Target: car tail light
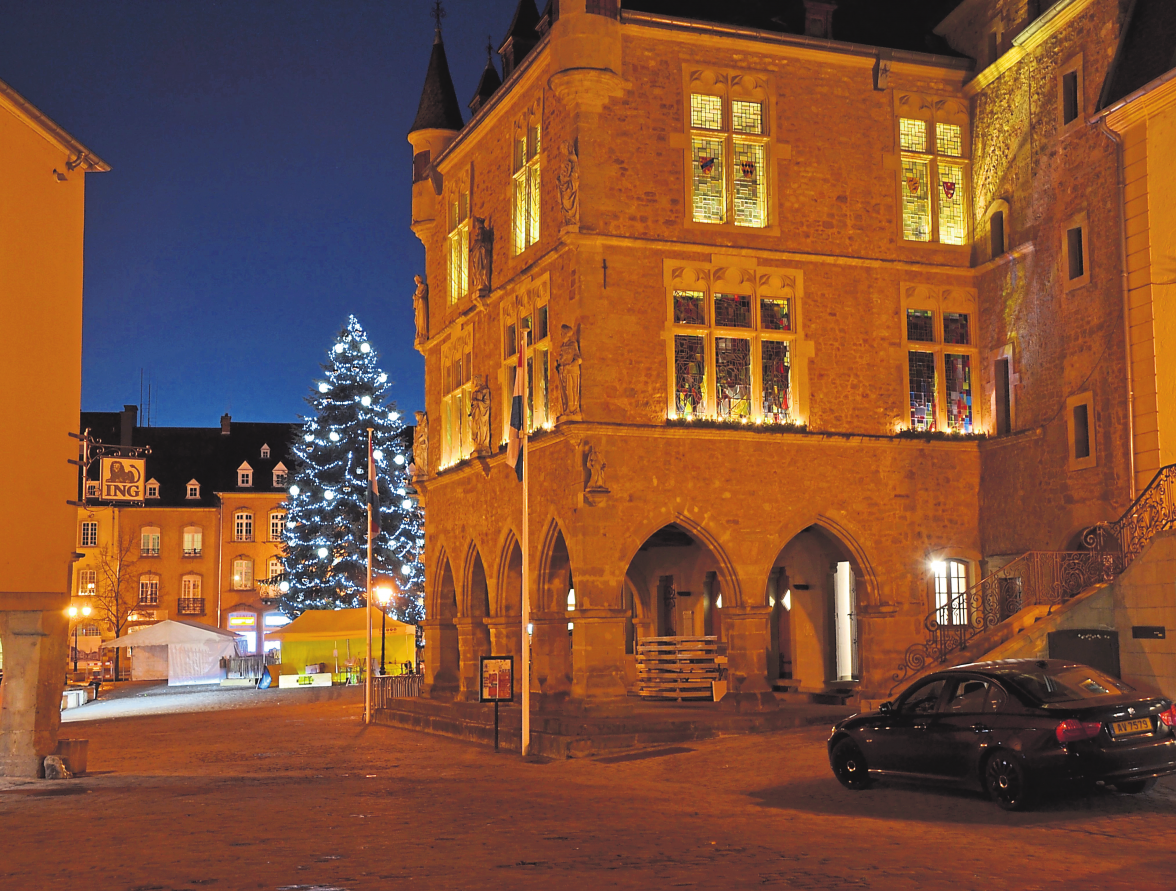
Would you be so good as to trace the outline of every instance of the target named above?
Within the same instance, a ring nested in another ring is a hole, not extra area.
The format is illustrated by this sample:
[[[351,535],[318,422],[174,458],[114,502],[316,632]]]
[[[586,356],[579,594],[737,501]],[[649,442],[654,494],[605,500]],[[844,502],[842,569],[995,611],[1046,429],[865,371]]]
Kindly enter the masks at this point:
[[[1098,735],[1102,728],[1102,722],[1081,722],[1075,719],[1067,719],[1058,724],[1055,730],[1055,734],[1059,743],[1063,744],[1093,738]]]
[[[1176,703],[1174,703],[1165,711],[1159,715],[1160,720],[1168,727],[1176,728]]]

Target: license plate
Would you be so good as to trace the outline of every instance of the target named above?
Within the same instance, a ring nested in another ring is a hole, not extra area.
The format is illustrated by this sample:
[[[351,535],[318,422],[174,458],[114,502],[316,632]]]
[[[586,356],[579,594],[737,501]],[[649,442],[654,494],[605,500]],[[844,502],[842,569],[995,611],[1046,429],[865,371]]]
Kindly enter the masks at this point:
[[[1117,736],[1129,735],[1139,733],[1150,732],[1152,728],[1150,719],[1145,718],[1119,722],[1116,722],[1111,725],[1113,734]]]

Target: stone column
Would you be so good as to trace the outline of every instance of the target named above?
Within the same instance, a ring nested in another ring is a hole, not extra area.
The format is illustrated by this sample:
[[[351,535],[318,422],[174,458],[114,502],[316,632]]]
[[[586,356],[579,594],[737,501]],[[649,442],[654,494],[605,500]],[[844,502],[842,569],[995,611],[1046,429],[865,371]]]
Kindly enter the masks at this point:
[[[622,609],[588,608],[575,611],[573,641],[573,696],[584,699],[606,699],[626,696],[628,691],[625,670],[625,629],[629,613]]]
[[[43,758],[55,751],[60,720],[61,697],[68,658],[68,618],[63,610],[23,610],[19,611],[0,611],[0,645],[3,649],[4,669],[2,700],[0,704],[0,776],[19,777],[36,777],[41,774]]]
[[[460,657],[459,662],[459,699],[475,701],[479,698],[479,685],[480,661],[482,656],[491,654],[491,646],[490,633],[482,617],[460,617],[453,620],[457,630],[457,637]]]
[[[771,635],[770,630],[771,608],[765,605],[723,608],[723,631],[728,653],[729,690],[742,696],[746,694],[771,694],[771,688],[768,679],[768,657],[771,650]]]
[[[426,619],[422,624],[425,640],[425,665],[423,695],[428,698],[451,699],[456,695],[460,687],[459,676],[459,668],[460,658],[457,628],[451,619]]]
[[[520,616],[506,616],[487,617],[481,620],[487,626],[490,642],[490,650],[489,655],[514,657],[514,671],[517,678],[521,676],[522,633]],[[516,695],[518,692],[516,680]]]
[[[534,612],[532,616],[532,691],[549,698],[566,699],[572,690],[572,646],[567,626],[570,616],[562,612]]]

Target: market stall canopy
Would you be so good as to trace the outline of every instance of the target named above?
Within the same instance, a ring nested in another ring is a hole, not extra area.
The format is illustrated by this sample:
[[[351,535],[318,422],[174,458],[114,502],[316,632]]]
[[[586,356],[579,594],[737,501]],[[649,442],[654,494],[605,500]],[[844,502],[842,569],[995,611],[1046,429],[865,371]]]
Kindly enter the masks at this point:
[[[235,633],[199,623],[176,620],[165,620],[101,644],[103,648],[134,647],[134,658],[132,664],[132,680],[167,679],[169,686],[212,683],[217,683],[225,677],[225,671],[221,664],[222,658],[238,656],[238,637]]]
[[[265,639],[286,642],[300,642],[365,638],[367,633],[367,612],[365,608],[335,610],[307,610],[289,624],[277,630],[267,631]],[[386,634],[391,635],[412,635],[415,639],[416,627],[390,618],[386,621]],[[373,634],[378,638],[381,630],[381,617],[378,609],[372,609]]]
[[[190,643],[202,643],[214,640],[221,640],[228,643],[235,643],[239,637],[233,632],[200,623],[178,620],[165,620],[142,628],[101,644],[103,648],[151,646]]]

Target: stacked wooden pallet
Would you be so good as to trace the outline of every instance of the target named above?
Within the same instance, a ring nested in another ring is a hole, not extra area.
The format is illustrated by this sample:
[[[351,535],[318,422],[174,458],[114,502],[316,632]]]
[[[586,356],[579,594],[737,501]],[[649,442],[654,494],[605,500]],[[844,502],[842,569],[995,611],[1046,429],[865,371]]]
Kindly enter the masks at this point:
[[[661,637],[639,639],[637,649],[638,693],[642,698],[668,700],[710,700],[712,696],[712,682],[720,679],[718,637]]]

